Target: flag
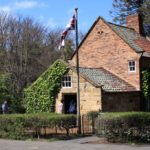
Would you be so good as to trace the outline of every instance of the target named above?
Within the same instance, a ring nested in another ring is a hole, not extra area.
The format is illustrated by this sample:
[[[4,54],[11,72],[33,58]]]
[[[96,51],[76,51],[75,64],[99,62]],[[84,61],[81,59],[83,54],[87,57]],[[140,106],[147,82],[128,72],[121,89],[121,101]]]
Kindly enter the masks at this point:
[[[75,15],[73,15],[73,16],[70,20],[65,29],[61,34],[61,38],[59,48],[60,49],[65,46],[65,39],[67,34],[69,30],[74,30],[75,28],[75,23],[76,19],[75,21]]]

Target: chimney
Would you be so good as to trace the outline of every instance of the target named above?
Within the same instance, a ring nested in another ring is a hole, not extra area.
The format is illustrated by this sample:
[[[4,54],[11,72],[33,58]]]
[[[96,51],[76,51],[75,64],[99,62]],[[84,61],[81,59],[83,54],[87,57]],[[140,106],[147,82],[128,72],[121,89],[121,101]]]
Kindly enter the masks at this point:
[[[126,17],[126,26],[130,28],[132,28],[138,33],[143,36],[145,36],[142,22],[142,17],[138,14],[133,14]]]

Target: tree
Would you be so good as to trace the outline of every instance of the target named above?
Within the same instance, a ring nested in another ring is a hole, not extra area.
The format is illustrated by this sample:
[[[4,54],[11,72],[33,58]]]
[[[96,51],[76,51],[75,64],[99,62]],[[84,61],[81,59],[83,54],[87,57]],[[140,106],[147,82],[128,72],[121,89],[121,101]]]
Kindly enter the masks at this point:
[[[0,74],[0,106],[4,101],[8,101],[9,107],[10,107],[9,112],[16,112],[16,110],[20,110],[22,109],[20,105],[19,107],[19,102],[18,104],[17,99],[15,99],[14,95],[13,95],[11,87],[9,83],[10,79],[9,80],[9,75],[5,74]]]
[[[9,92],[13,93],[14,97],[19,101],[19,99],[21,103],[22,92],[24,88],[25,87],[31,84],[46,68],[39,60],[41,56],[41,54],[43,50],[46,46],[46,42],[47,34],[45,27],[44,27],[40,24],[36,22],[32,19],[28,17],[24,18],[20,16],[15,16],[15,17],[4,13],[0,13],[0,67],[0,72],[9,76],[9,87],[11,87],[11,91],[10,89]]]
[[[43,45],[44,29],[39,24],[35,23],[32,19],[28,18],[15,17],[9,16],[9,18],[7,18],[8,29],[7,30],[6,40],[4,40],[5,45],[4,47],[6,54],[6,58],[4,64],[4,69],[11,77],[11,83],[14,87],[14,93],[19,94],[21,93],[24,86],[25,86],[32,81],[32,77],[33,78],[39,74],[39,70],[41,66],[38,63],[38,54],[39,56]]]
[[[10,92],[13,93],[14,97],[21,103],[22,94],[24,88],[29,86],[31,83],[37,79],[39,75],[43,73],[54,61],[60,58],[64,58],[65,59],[70,58],[73,52],[73,36],[69,35],[66,39],[66,46],[64,50],[58,51],[58,44],[59,46],[61,32],[62,30],[57,28],[52,30],[45,27],[39,23],[33,20],[35,19],[29,17],[15,16],[1,12],[0,13],[0,73],[9,75],[9,85],[11,88]]]
[[[145,1],[141,7],[140,9],[144,17],[144,24],[146,35],[150,36],[150,0],[145,0]]]
[[[113,9],[110,11],[111,15],[115,18],[113,19],[115,22],[119,22],[121,24],[125,24],[125,17],[129,15],[130,14],[134,14],[139,13],[141,15],[146,34],[149,34],[148,26],[150,26],[150,0],[113,0]]]

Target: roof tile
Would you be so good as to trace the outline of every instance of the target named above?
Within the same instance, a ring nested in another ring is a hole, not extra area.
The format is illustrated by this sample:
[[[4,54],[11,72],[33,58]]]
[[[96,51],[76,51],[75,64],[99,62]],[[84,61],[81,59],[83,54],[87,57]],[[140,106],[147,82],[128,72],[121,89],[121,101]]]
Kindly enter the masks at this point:
[[[118,77],[115,75],[111,73],[103,68],[80,68],[79,70],[81,75],[82,75],[87,79],[96,85],[101,86],[102,86],[103,90],[108,92],[131,91],[136,91],[136,88],[131,85]]]

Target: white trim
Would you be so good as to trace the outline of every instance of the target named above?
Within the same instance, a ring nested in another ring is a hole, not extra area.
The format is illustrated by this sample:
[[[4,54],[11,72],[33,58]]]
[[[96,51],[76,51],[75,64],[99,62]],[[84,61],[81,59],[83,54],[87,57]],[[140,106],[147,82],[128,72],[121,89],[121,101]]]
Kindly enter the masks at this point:
[[[130,73],[135,73],[136,71],[136,61],[134,60],[128,60],[128,71]],[[129,63],[134,63],[134,65],[132,64],[130,65]],[[131,70],[132,69],[134,70]]]
[[[64,88],[72,88],[72,76],[68,75],[64,75],[62,78],[61,83],[61,87]],[[67,80],[68,76],[70,79],[71,80]],[[62,80],[65,78],[66,76],[66,80]],[[63,86],[63,82],[64,84],[66,86]],[[68,82],[68,86],[67,84]],[[70,87],[69,85],[70,83]]]

